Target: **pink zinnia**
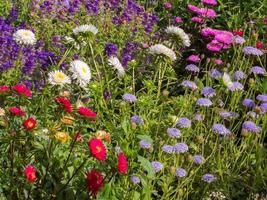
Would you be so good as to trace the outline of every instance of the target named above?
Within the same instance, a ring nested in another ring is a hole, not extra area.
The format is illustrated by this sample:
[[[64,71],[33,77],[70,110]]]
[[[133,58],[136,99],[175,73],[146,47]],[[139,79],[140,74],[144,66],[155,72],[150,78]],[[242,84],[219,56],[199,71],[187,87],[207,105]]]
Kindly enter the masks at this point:
[[[0,86],[0,93],[2,93],[8,91],[9,91],[9,86],[3,85],[4,86]]]
[[[16,85],[12,87],[12,90],[17,92],[18,93],[27,97],[31,97],[31,95],[32,95],[30,90],[28,88],[27,89],[25,85],[18,83],[20,84],[16,84]]]
[[[172,8],[172,3],[170,2],[166,2],[165,4],[164,2],[164,7],[168,9]]]
[[[197,13],[198,14],[204,17],[211,18],[215,18],[216,16],[216,12],[212,9],[204,8],[202,8],[198,10]]]
[[[224,62],[220,59],[215,59],[214,63],[215,61],[215,64],[220,65]]]
[[[25,115],[25,111],[24,111],[18,107],[13,107],[9,108],[10,113],[11,113],[17,116],[24,116]]]
[[[199,56],[200,55],[193,55],[195,54],[191,55],[187,58],[187,61],[194,62],[192,63],[197,63],[201,60]]]
[[[203,35],[205,37],[216,36],[216,35],[221,33],[222,31],[216,29],[208,28],[203,28],[201,31],[201,35]]]
[[[28,182],[32,183],[36,181],[37,179],[36,171],[37,173],[37,171],[35,167],[31,165],[29,165],[25,167],[24,171],[24,175],[25,175]]]
[[[183,21],[181,17],[175,17],[175,22],[178,23],[182,23]]]
[[[223,31],[222,33],[216,35],[214,39],[218,41],[219,42],[226,44],[231,44],[233,40],[233,36],[234,37],[232,33],[227,31]]]
[[[205,23],[205,20],[199,17],[195,17],[191,18],[191,21],[194,22],[201,24]]]
[[[79,114],[88,118],[96,118],[96,116],[97,116],[95,112],[90,109],[86,107],[81,106],[81,107],[78,108],[78,112]]]
[[[200,11],[200,9],[196,6],[189,4],[188,6],[188,10],[193,12],[197,12],[196,13]]]
[[[202,0],[200,1],[204,4],[211,5],[216,5],[217,3],[217,1],[215,0]]]
[[[220,51],[223,47],[223,44],[220,43],[216,40],[212,40],[211,42],[207,44],[207,48],[209,51],[216,52]]]

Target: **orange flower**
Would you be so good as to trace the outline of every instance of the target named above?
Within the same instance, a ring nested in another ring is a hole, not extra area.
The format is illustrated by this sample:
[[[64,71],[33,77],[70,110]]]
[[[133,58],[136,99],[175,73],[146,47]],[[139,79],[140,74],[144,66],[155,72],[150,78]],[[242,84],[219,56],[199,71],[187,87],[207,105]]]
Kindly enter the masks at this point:
[[[107,132],[102,130],[100,130],[96,132],[96,138],[100,140],[105,140],[106,142],[110,142],[111,141],[110,137],[110,133]]]
[[[74,120],[75,119],[71,116],[64,116],[61,118],[61,122],[65,124],[69,125],[73,124]]]

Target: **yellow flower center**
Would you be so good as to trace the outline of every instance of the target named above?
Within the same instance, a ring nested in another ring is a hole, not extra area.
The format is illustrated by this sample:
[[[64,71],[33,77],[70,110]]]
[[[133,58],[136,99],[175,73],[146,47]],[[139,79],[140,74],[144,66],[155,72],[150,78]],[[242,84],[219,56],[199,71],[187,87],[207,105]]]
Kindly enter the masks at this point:
[[[63,81],[64,81],[65,77],[65,74],[61,72],[59,72],[55,74],[55,82],[59,83]]]
[[[28,32],[23,32],[22,35],[27,37],[28,36],[31,34]]]
[[[82,67],[81,72],[82,70],[83,74],[86,74],[88,70],[87,69],[86,67]]]
[[[96,152],[99,153],[102,149],[100,146],[96,146]]]

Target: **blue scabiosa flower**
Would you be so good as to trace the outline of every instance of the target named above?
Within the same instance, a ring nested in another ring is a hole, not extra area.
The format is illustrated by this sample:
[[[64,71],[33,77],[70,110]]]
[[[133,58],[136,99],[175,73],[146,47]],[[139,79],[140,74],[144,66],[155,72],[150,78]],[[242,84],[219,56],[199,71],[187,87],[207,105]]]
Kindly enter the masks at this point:
[[[224,126],[225,125],[219,124],[214,124],[212,127],[213,132],[224,136],[229,136],[231,132],[229,132],[231,131]]]
[[[256,118],[257,116],[258,115],[254,112],[252,111],[249,111],[246,115],[252,118]]]
[[[182,118],[181,118],[178,120],[176,125],[180,127],[181,128],[187,128],[191,127],[191,122],[188,118],[184,117]]]
[[[237,82],[233,82],[232,84],[228,86],[228,89],[232,91],[232,92],[237,91],[241,91],[245,88],[244,87],[241,83]]]
[[[138,176],[134,176],[134,175],[130,177],[130,179],[133,184],[137,184],[140,183],[140,178]]]
[[[261,132],[262,128],[261,130],[261,127],[257,126],[254,122],[250,121],[245,121],[242,125],[242,129],[252,133],[257,133]]]
[[[190,64],[185,67],[185,68],[188,72],[195,73],[199,73],[200,69],[195,65],[194,64]]]
[[[176,171],[176,176],[181,178],[186,176],[187,174],[186,170],[182,168],[177,168]]]
[[[202,95],[205,97],[209,97],[210,98],[216,95],[216,93],[215,89],[214,89],[211,87],[204,87],[201,92],[201,96]]]
[[[206,174],[202,176],[202,180],[208,183],[214,182],[217,178],[213,175],[211,174]]]
[[[267,94],[259,94],[261,95],[257,95],[256,99],[259,101],[263,102],[267,102]]]
[[[173,146],[169,145],[165,145],[162,147],[162,151],[163,151],[169,154],[173,153]]]
[[[255,66],[251,68],[250,72],[254,74],[255,75],[265,75],[266,74],[266,70],[264,68],[257,66]]]
[[[138,101],[137,100],[137,99],[135,95],[129,94],[125,94],[122,96],[123,100],[124,100],[131,103],[132,102]]]
[[[131,118],[131,122],[136,124],[139,125],[143,125],[144,123],[141,117],[140,117],[136,115],[132,117]]]
[[[247,76],[244,72],[240,71],[236,71],[234,74],[234,80],[238,81],[241,80],[245,79]]]
[[[205,158],[201,155],[194,155],[193,158],[194,163],[198,165],[202,164],[205,160]]]
[[[251,46],[247,46],[243,48],[243,52],[245,55],[249,55],[262,56],[263,54],[263,52],[259,49],[255,48]]]
[[[220,117],[224,119],[235,118],[239,117],[239,114],[234,112],[222,111],[220,112],[219,113]]]
[[[183,143],[178,143],[173,146],[173,151],[176,153],[184,153],[188,151],[189,149],[187,144]]]
[[[262,103],[260,106],[260,108],[262,113],[266,113],[267,111],[267,103]]]
[[[181,137],[181,133],[179,129],[173,128],[169,128],[168,127],[167,132],[169,136],[169,137],[173,138],[177,138]]]
[[[199,122],[204,120],[205,118],[205,116],[201,114],[197,114],[194,116],[194,120]]]
[[[147,141],[143,140],[142,139],[139,143],[140,147],[146,149],[152,148],[150,147],[153,145],[150,145],[152,144]]]
[[[242,44],[246,42],[246,41],[243,37],[236,35],[238,36],[236,36],[233,38],[233,42],[236,44]]]
[[[254,108],[256,105],[252,99],[244,99],[242,103],[242,105],[244,105],[246,107],[250,108]]]
[[[157,161],[152,161],[151,164],[154,169],[154,170],[156,173],[160,171],[163,167],[163,164]]]
[[[215,78],[215,79],[223,76],[223,75],[219,70],[215,69],[211,69],[208,73],[209,74],[211,78]]]
[[[195,90],[198,88],[195,82],[190,81],[188,80],[184,80],[181,84],[183,87],[188,89]]]
[[[211,106],[212,104],[211,100],[210,100],[207,98],[201,98],[197,100],[196,105],[200,106],[207,107]]]

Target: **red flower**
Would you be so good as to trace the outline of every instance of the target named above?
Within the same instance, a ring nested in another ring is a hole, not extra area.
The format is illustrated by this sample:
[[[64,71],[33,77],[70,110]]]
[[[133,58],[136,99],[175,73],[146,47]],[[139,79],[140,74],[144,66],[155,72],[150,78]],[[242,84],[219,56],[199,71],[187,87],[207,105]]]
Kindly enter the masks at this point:
[[[117,166],[119,173],[124,174],[126,174],[128,169],[128,165],[126,157],[124,153],[122,151],[120,154],[119,152],[118,158],[118,162]]]
[[[90,192],[92,192],[93,196],[97,196],[96,195],[100,189],[104,184],[104,179],[102,175],[98,170],[94,169],[92,170],[86,174],[87,187]]]
[[[267,23],[267,18],[264,18],[263,21],[266,25]]]
[[[77,132],[75,137],[75,141],[82,142],[83,140],[83,136],[79,133],[81,132]]]
[[[72,105],[69,100],[65,97],[56,97],[55,100],[56,103],[63,105],[66,112],[71,113],[73,110]]]
[[[234,36],[235,35],[239,35],[237,36],[243,37],[244,36],[244,32],[239,30],[237,30],[233,31]]]
[[[256,47],[259,49],[261,49],[263,45],[262,42],[258,41],[256,44]]]
[[[9,86],[3,85],[5,86],[0,86],[0,93],[3,93],[9,90]]]
[[[21,84],[18,84],[14,86],[13,85],[12,90],[13,90],[22,95],[27,96],[25,97],[30,97],[31,95],[31,91],[28,89],[27,89],[25,85]]]
[[[17,107],[13,107],[9,108],[9,111],[13,114],[17,116],[24,116],[25,115],[25,111],[24,111]]]
[[[78,108],[78,113],[83,116],[90,118],[96,118],[96,113],[90,109],[86,107],[81,106],[81,107]]]
[[[28,130],[31,130],[35,128],[36,126],[36,120],[34,118],[30,117],[24,121],[23,124],[24,128]]]
[[[102,141],[98,139],[92,138],[88,143],[91,153],[95,158],[101,161],[105,160],[106,158],[106,148]]]
[[[26,177],[28,182],[32,183],[35,182],[37,178],[36,174],[36,170],[34,166],[30,165],[29,164],[26,168],[25,166],[24,173]]]

